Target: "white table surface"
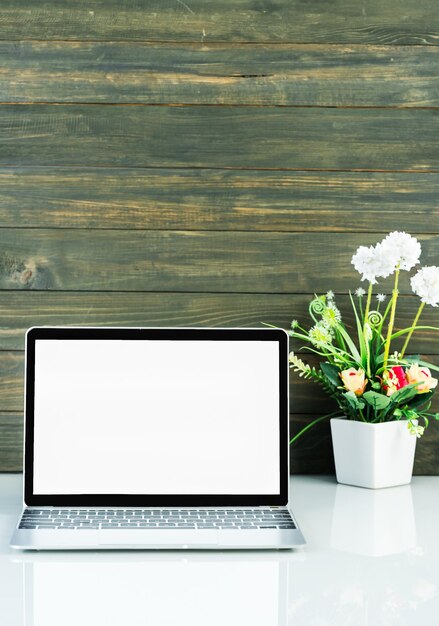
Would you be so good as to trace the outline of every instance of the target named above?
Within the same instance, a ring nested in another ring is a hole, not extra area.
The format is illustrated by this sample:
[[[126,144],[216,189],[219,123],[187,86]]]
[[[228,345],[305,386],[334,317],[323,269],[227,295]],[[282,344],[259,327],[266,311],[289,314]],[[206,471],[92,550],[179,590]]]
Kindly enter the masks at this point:
[[[303,626],[384,626],[397,625],[438,626],[439,616],[439,477],[414,477],[411,485],[375,491],[337,485],[333,477],[296,476],[291,479],[292,507],[309,545],[302,549],[291,551],[196,551],[148,552],[144,551],[68,552],[18,552],[10,549],[8,543],[21,510],[22,475],[0,475],[0,624],[7,626],[98,625],[189,626]]]

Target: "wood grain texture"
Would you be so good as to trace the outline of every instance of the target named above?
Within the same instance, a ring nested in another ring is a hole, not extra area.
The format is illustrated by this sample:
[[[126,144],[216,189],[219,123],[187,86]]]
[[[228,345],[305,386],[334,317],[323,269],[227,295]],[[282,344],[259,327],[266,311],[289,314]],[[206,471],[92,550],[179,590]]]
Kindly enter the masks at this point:
[[[381,238],[371,234],[321,233],[317,242],[313,233],[170,231],[43,229],[9,229],[0,230],[2,245],[0,256],[0,290],[30,289],[116,291],[181,291],[261,293],[302,293],[325,292],[330,288],[337,292],[344,292],[359,285],[359,276],[349,262],[358,245],[374,244]],[[439,253],[439,236],[421,235],[417,237],[422,244],[424,265],[433,264]],[[408,272],[403,272],[400,284],[401,293],[411,294]],[[380,288],[388,292],[393,284],[390,277],[380,283]],[[324,251],[325,263],[322,272],[322,261],[316,254],[319,248]]]
[[[22,412],[24,405],[24,352],[0,352],[0,404],[2,412]]]
[[[24,353],[16,351],[1,351],[0,356],[0,404],[3,411],[18,412],[23,410],[24,394]],[[317,417],[337,410],[337,406],[324,392],[317,384],[311,381],[304,380],[291,371],[290,376],[290,412],[301,413]],[[318,365],[318,359],[314,358],[315,354],[305,354],[301,357],[312,365]],[[433,396],[432,411],[439,411],[439,394]],[[425,359],[437,365],[439,361],[437,355],[422,355]]]
[[[409,233],[439,233],[439,174],[425,173],[243,171],[201,169],[196,171],[173,169],[60,168],[17,167],[0,169],[0,227],[73,228],[220,230],[338,232],[390,232],[401,219]]]
[[[357,42],[392,44],[437,44],[439,37],[439,17],[435,0],[369,0],[365,5],[352,0],[333,0],[329,2],[304,2],[300,0],[204,0],[175,1],[141,0],[122,3],[118,0],[96,0],[92,3],[80,0],[33,0],[2,0],[0,16],[0,38],[14,40],[30,39],[125,40],[183,41],[306,42],[348,43]]]
[[[423,245],[422,263],[438,265],[439,101],[439,13],[436,0],[333,0],[326,2],[295,0],[165,0],[92,0],[3,0],[0,13],[0,471],[22,470],[23,331],[33,324],[173,326],[258,326],[264,321],[287,328],[293,317],[306,322],[309,294],[334,289],[343,313],[349,309],[346,292],[360,283],[349,261],[357,246],[372,244],[393,229],[416,233]],[[292,472],[333,472],[329,424],[320,424],[291,448]],[[320,388],[291,374],[291,432],[332,408]],[[433,424],[418,443],[414,473],[439,474],[439,424]],[[402,326],[410,324],[417,305],[404,272],[397,321]],[[410,346],[438,361],[437,333],[422,330]],[[438,326],[437,310],[427,306],[422,322]],[[383,281],[378,290],[389,294],[391,282]]]
[[[14,414],[0,414],[0,472],[14,472],[23,470],[23,415],[21,411],[18,415]]]
[[[439,152],[437,148],[439,129],[439,109],[354,109],[212,106],[1,105],[0,110],[0,165],[24,165],[182,167],[232,168],[378,170],[439,170]]]
[[[2,102],[40,102],[186,104],[206,104],[340,106],[383,106],[430,107],[439,105],[439,48],[432,46],[325,46],[317,45],[163,44],[56,42],[0,42],[0,93]]]
[[[264,322],[289,330],[292,318],[298,319],[307,328],[312,324],[308,314],[308,306],[311,296],[298,294],[226,294],[204,293],[68,292],[24,291],[0,291],[0,350],[22,351],[24,347],[24,333],[31,325],[102,326],[144,326],[261,327]],[[396,330],[407,327],[412,323],[419,300],[414,296],[400,296],[398,301]],[[429,353],[435,345],[436,334],[430,330],[418,330],[413,336],[410,343],[410,353]],[[346,322],[352,327],[353,321],[348,296],[337,295],[337,303]],[[430,326],[438,324],[437,309],[425,307],[419,324]],[[302,345],[293,340],[290,348],[296,350]],[[401,345],[396,340],[395,349]]]

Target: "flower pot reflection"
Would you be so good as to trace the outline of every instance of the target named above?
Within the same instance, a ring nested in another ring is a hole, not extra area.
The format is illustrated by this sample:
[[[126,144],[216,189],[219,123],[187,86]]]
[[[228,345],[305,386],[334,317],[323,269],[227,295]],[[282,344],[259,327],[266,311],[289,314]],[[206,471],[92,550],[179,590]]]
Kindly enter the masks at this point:
[[[338,484],[336,488],[336,494],[333,512],[331,535],[331,548],[351,553],[372,556],[382,556],[404,552],[416,546],[416,529],[413,508],[411,486],[407,485],[383,490],[366,490],[344,485]]]

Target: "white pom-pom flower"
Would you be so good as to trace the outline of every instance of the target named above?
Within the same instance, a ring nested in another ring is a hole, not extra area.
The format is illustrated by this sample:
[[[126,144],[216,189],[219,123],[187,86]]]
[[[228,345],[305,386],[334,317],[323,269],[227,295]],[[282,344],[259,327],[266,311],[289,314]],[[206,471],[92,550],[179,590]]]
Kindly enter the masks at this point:
[[[392,274],[393,274],[396,268],[398,260],[395,255],[388,247],[383,244],[383,242],[378,242],[375,247],[375,253],[377,258],[377,262],[379,269],[377,276],[382,278],[386,278]]]
[[[411,286],[414,293],[420,297],[421,301],[434,307],[439,306],[439,267],[435,266],[425,266],[419,270],[411,279]]]
[[[393,259],[394,264],[403,270],[409,270],[419,263],[419,258],[421,254],[421,246],[416,238],[404,232],[394,231],[388,234],[380,244],[385,255]]]
[[[362,275],[362,279],[374,284],[378,283],[377,278],[385,278],[394,272],[396,265],[395,255],[388,250],[381,242],[376,245],[368,247],[364,246],[360,246],[357,250],[351,261],[355,268]]]

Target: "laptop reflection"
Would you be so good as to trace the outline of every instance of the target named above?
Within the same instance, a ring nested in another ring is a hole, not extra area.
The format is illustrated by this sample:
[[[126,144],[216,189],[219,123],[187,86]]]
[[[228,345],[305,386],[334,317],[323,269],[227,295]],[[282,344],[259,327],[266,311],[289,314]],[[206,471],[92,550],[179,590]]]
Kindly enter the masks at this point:
[[[270,558],[245,558],[239,554],[206,553],[202,555],[189,552],[184,558],[171,554],[139,558],[139,554],[124,553],[115,558],[105,553],[94,559],[82,553],[67,556],[61,553],[48,555],[25,563],[25,626],[59,626],[60,615],[64,626],[92,625],[118,626],[125,623],[135,626],[149,624],[156,626],[215,626],[251,624],[255,626],[287,626],[287,563]]]

